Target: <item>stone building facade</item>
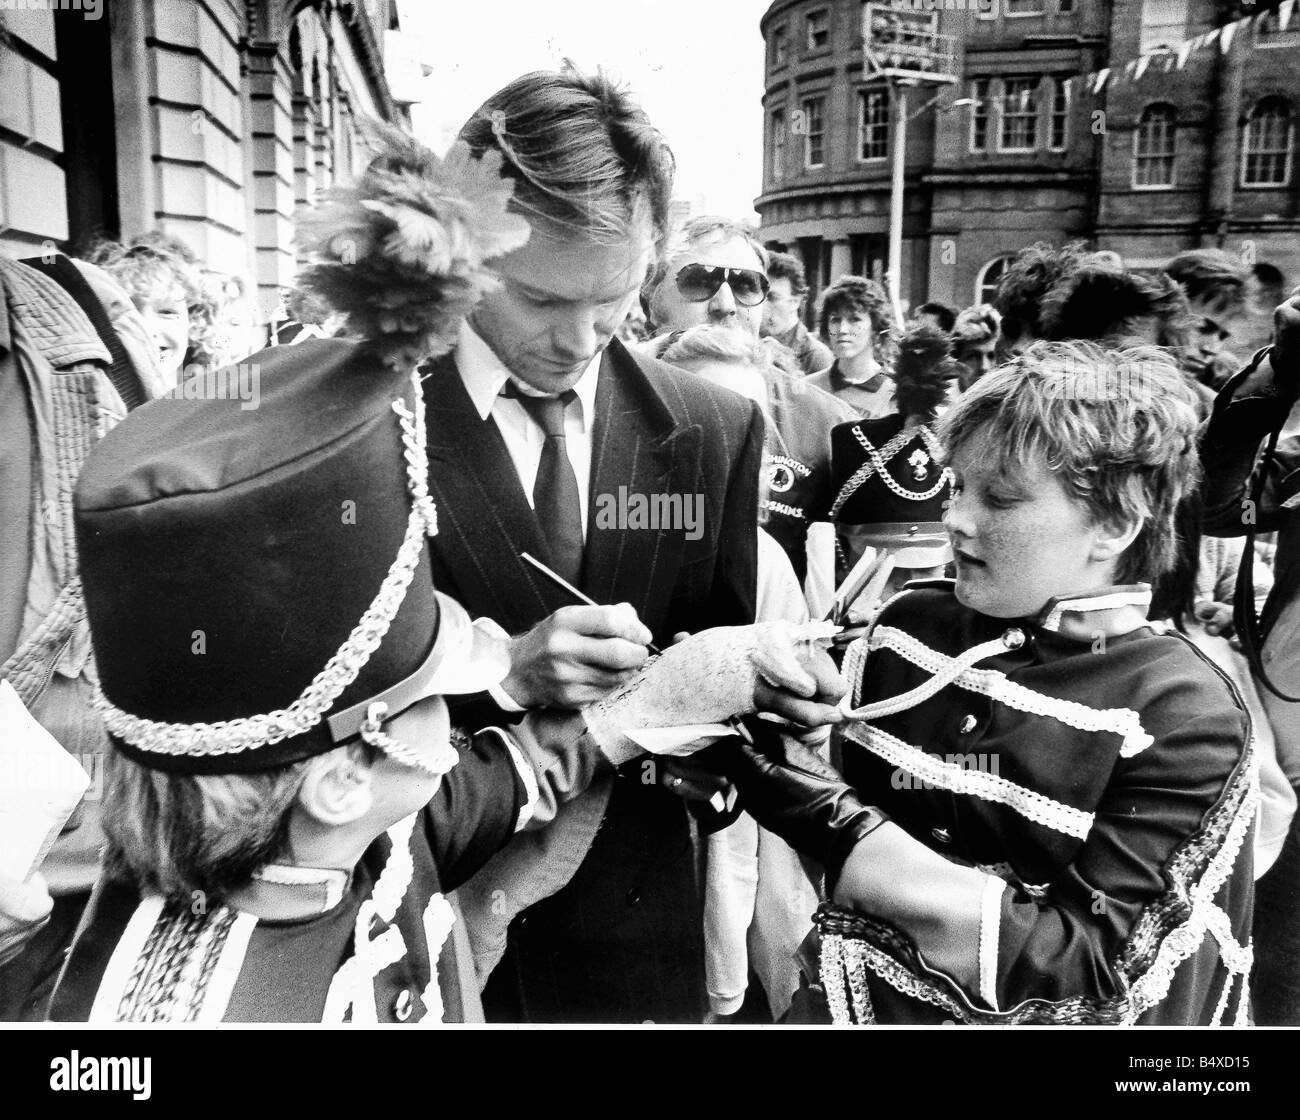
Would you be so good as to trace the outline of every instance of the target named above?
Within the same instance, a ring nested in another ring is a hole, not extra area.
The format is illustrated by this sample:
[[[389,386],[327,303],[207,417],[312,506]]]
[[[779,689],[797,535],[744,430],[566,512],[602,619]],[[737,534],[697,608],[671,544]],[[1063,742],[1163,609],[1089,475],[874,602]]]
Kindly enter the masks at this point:
[[[937,30],[956,39],[961,80],[953,87],[911,91],[906,168],[901,293],[909,305],[935,297],[963,306],[989,298],[1008,257],[1034,240],[1062,243],[1077,237],[1117,252],[1137,267],[1155,267],[1186,247],[1219,246],[1241,255],[1263,281],[1267,299],[1300,281],[1294,124],[1300,108],[1300,3],[1289,9],[1286,28],[1264,18],[1222,52],[1217,43],[1188,54],[1181,69],[1157,57],[1139,79],[1124,71],[1129,61],[1166,43],[1175,45],[1253,11],[1221,0],[1145,0],[1100,4],[1069,0],[943,0],[924,6],[936,10]],[[869,78],[861,45],[864,8],[862,0],[774,0],[760,22],[766,48],[763,190],[756,202],[766,243],[800,253],[815,291],[848,271],[882,276],[887,263],[892,113],[886,83]],[[1078,78],[1109,67],[1122,77],[1092,94]]]
[[[383,67],[386,36],[400,34],[393,0],[96,0],[0,0],[0,251],[23,256],[49,246],[76,253],[100,236],[126,239],[155,228],[179,237],[211,271],[242,278],[255,290],[262,319],[274,309],[296,270],[291,217],[322,189],[359,171],[365,159],[357,124],[362,116],[409,124],[408,104],[395,100]]]

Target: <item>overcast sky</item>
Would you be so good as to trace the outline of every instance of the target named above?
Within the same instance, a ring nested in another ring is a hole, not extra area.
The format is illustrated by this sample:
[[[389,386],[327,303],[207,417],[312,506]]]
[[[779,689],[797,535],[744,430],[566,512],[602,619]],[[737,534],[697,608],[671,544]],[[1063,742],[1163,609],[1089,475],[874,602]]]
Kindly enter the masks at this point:
[[[758,23],[770,0],[654,0],[650,3],[619,3],[615,0],[399,0],[400,25],[417,39],[421,53],[434,72],[424,81],[424,101],[411,110],[417,135],[440,152],[449,145],[460,125],[492,92],[526,71],[557,67],[566,56],[588,71],[603,65],[627,82],[673,149],[677,163],[677,196],[693,201],[696,212],[714,212],[757,220],[751,204],[761,188],[763,63],[765,51]]]

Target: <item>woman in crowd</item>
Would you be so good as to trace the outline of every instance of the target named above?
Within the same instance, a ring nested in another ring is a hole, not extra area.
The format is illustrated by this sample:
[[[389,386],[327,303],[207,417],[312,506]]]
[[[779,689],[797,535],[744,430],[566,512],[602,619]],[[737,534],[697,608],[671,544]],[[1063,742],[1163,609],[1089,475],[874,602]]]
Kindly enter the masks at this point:
[[[871,419],[892,413],[894,386],[888,370],[892,328],[888,297],[877,282],[855,276],[844,276],[822,295],[819,313],[820,334],[829,341],[835,359],[829,367],[809,376],[809,383],[841,399],[863,418]]]
[[[156,342],[160,372],[167,388],[174,388],[191,373],[211,367],[217,359],[215,333],[216,303],[205,293],[203,279],[192,252],[177,239],[158,232],[139,236],[127,244],[105,241],[95,247],[88,259],[105,270],[127,290]]]
[[[1233,686],[1184,637],[1146,621],[1151,586],[1175,561],[1175,511],[1198,477],[1195,403],[1181,371],[1159,350],[1107,351],[1087,342],[1036,346],[974,385],[939,423],[955,488],[945,520],[956,557],[957,579],[915,586],[893,599],[845,659],[853,706],[840,738],[847,786],[806,760],[734,751],[730,772],[756,819],[825,863],[835,906],[820,912],[821,975],[834,1019],[889,1022],[1209,1024],[1247,1021],[1254,793],[1248,716]],[[1094,386],[1122,382],[1130,391],[1100,394]]]

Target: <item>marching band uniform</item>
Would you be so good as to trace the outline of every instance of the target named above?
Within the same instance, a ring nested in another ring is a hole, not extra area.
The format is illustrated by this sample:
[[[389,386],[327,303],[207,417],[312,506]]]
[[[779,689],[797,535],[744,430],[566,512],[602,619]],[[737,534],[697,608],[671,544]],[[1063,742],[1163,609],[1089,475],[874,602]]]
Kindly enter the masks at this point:
[[[77,491],[77,524],[87,608],[101,663],[101,707],[116,750],[153,768],[193,774],[263,770],[308,758],[374,729],[378,702],[387,721],[426,696],[478,691],[505,676],[508,637],[486,619],[473,623],[456,601],[434,590],[425,538],[437,531],[437,513],[426,489],[422,399],[416,380],[383,368],[358,342],[314,341],[257,355],[264,387],[255,419],[234,401],[162,400],[129,416],[91,455]],[[446,747],[431,765],[441,776],[433,801],[377,838],[353,872],[272,864],[253,873],[263,889],[309,898],[316,916],[294,921],[260,919],[223,901],[144,894],[111,870],[102,878],[55,994],[53,1019],[99,1021],[437,1021],[474,1016],[478,997],[472,971],[451,952],[440,958],[455,919],[444,893],[469,877],[524,826],[546,823],[560,801],[583,790],[603,760],[579,715],[532,717],[508,735],[495,727]]]
[[[905,568],[930,568],[944,565],[952,556],[941,517],[951,489],[949,471],[942,466],[941,449],[929,426],[922,424],[907,427],[905,417],[896,413],[879,418],[838,425],[831,432],[832,472],[837,491],[830,513],[847,544],[847,566],[852,567],[866,546],[885,550],[894,556],[896,565]]]
[[[1144,621],[1150,590],[1142,584],[1052,601],[1036,619],[989,618],[960,605],[948,580],[915,582],[888,603],[870,632],[851,647],[843,670],[852,688],[853,720],[838,730],[846,778],[856,797],[834,779],[738,751],[734,777],[747,807],[762,823],[824,859],[833,882],[852,846],[888,818],[968,878],[971,866],[985,874],[983,893],[956,892],[934,865],[896,866],[897,898],[956,899],[929,930],[828,905],[819,910],[820,976],[830,1013],[839,1022],[1239,1024],[1247,1022],[1252,892],[1251,840],[1257,791],[1248,717],[1232,685],[1184,637]],[[927,962],[916,945],[923,938],[948,950],[946,970]]]

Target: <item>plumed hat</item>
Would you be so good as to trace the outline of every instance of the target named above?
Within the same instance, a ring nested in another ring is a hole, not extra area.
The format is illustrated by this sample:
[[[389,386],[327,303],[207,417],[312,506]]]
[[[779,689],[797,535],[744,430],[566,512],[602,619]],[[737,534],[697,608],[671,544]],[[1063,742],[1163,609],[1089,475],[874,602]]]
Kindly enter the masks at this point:
[[[510,191],[490,159],[472,161],[461,151],[441,161],[399,133],[379,136],[380,155],[356,185],[339,192],[306,226],[317,262],[304,278],[314,292],[347,317],[354,337],[269,349],[208,379],[213,392],[185,390],[138,408],[94,448],[79,481],[75,501],[81,576],[100,677],[99,706],[117,749],[150,768],[191,773],[247,772],[277,767],[330,750],[360,733],[383,746],[377,725],[431,694],[478,691],[505,676],[506,636],[489,624],[470,622],[462,607],[433,587],[426,537],[437,532],[436,510],[428,493],[423,404],[414,365],[449,346],[459,319],[492,281],[484,262],[526,241],[528,225],[504,209]],[[218,391],[236,384],[254,393]]]

